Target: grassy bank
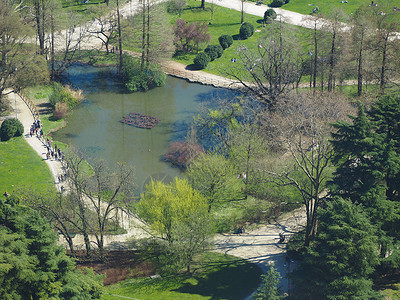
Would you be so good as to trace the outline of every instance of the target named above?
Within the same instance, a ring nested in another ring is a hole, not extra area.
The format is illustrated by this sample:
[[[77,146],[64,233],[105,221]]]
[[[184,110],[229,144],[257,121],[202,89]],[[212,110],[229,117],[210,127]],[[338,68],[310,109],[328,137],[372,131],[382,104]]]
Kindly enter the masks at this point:
[[[210,45],[219,45],[218,38],[222,35],[232,35],[234,39],[233,43],[230,48],[225,49],[223,55],[219,58],[209,63],[203,71],[214,74],[226,77],[230,69],[234,68],[238,65],[230,61],[233,58],[238,58],[239,49],[256,50],[259,44],[259,39],[263,36],[268,33],[269,27],[263,27],[262,18],[247,14],[245,16],[245,22],[251,23],[255,28],[256,32],[248,40],[239,40],[238,36],[241,25],[241,12],[236,10],[226,8],[215,5],[213,21],[211,15],[210,3],[206,3],[206,10],[199,9],[199,1],[190,0],[187,7],[182,13],[181,18],[189,23],[196,22],[202,22],[211,23],[208,27],[208,31],[211,37]],[[193,64],[193,59],[197,56],[197,52],[176,55],[172,60],[188,65]],[[300,44],[306,47],[306,37],[310,30],[295,26],[287,26],[295,31],[296,38],[300,40]],[[174,24],[179,15],[171,15],[171,23]],[[243,76],[249,72],[243,70]],[[306,54],[308,52],[304,50]]]
[[[0,185],[2,190],[0,192],[2,195],[6,190],[10,193],[18,187],[19,188],[30,187],[39,190],[55,189],[53,178],[49,169],[42,159],[21,136],[5,142],[0,142]]]
[[[258,287],[261,271],[256,265],[232,256],[214,253],[205,253],[193,269],[194,271],[193,275],[182,274],[167,276],[160,279],[151,279],[147,277],[132,279],[106,287],[104,291],[103,300],[116,300],[126,297],[142,299],[152,299],[156,300],[161,299],[243,299],[248,296]]]

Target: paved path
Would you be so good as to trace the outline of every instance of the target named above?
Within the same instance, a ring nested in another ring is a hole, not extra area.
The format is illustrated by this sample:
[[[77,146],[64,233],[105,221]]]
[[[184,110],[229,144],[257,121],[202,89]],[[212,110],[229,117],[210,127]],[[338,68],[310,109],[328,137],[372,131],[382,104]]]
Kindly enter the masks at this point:
[[[282,291],[287,292],[290,285],[286,275],[293,267],[293,262],[287,261],[286,250],[286,242],[282,244],[278,243],[279,239],[279,233],[283,233],[287,238],[291,237],[294,233],[299,231],[305,225],[305,210],[301,208],[283,215],[274,223],[267,225],[262,225],[257,228],[240,235],[236,234],[219,234],[215,237],[216,251],[219,252],[236,256],[250,261],[256,264],[265,272],[272,262],[282,278],[280,284]]]

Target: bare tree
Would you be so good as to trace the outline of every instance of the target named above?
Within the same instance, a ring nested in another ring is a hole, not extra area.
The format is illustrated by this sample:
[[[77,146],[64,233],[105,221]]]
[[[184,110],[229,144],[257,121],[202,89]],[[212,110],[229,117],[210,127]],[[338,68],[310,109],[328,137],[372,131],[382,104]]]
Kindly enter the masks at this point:
[[[124,31],[124,40],[131,46],[141,49],[141,65],[142,69],[147,69],[150,62],[158,63],[171,57],[174,50],[172,36],[173,34],[172,27],[168,21],[166,13],[166,9],[164,4],[157,3],[152,0],[143,0],[141,4],[141,10],[139,14],[128,19],[126,27]]]
[[[106,165],[104,161],[95,161],[90,168],[83,158],[83,154],[73,148],[69,152],[66,159],[68,176],[68,182],[70,189],[68,196],[75,202],[76,212],[80,220],[79,224],[74,224],[84,236],[85,243],[88,254],[90,250],[89,232],[94,233],[96,240],[96,244],[102,258],[104,253],[104,235],[108,229],[108,225],[114,222],[118,222],[118,211],[125,207],[124,203],[131,200],[133,196],[132,191],[134,172],[132,168],[128,168],[124,165],[119,165],[117,172],[112,172]]]
[[[18,83],[27,82],[28,80],[23,80],[23,76],[31,69],[35,68],[35,72],[30,72],[29,75],[33,77],[28,79],[30,80],[44,71],[39,69],[35,55],[25,44],[30,34],[30,26],[23,23],[22,18],[7,1],[2,1],[0,4],[0,106],[3,106],[4,102],[3,98],[6,89],[14,89],[18,88]],[[7,93],[13,92],[11,90]]]
[[[238,62],[232,65],[230,69],[226,71],[227,75],[236,79],[252,94],[266,103],[273,106],[278,98],[289,90],[297,87],[301,79],[303,72],[302,66],[303,58],[295,38],[294,33],[287,28],[281,21],[270,25],[270,30],[267,35],[260,39],[258,47],[254,50],[249,50],[245,47],[240,47],[238,54],[240,58]],[[242,70],[247,70],[246,74]]]
[[[292,185],[300,192],[306,211],[307,221],[305,231],[305,242],[307,246],[317,232],[317,211],[326,194],[324,193],[325,185],[330,175],[329,169],[333,152],[329,139],[331,130],[330,125],[333,121],[345,118],[346,114],[352,110],[346,99],[343,99],[337,95],[312,94],[299,94],[277,104],[274,112],[267,112],[265,116],[265,129],[272,138],[271,143],[280,142],[285,151],[281,156],[281,160],[277,161],[275,167],[269,166],[263,168],[264,172],[271,176],[270,180],[279,186]]]
[[[96,238],[96,243],[100,253],[100,257],[103,257],[104,251],[104,238],[107,228],[107,224],[118,220],[118,211],[127,206],[123,204],[128,202],[133,198],[132,189],[134,172],[132,168],[128,168],[124,165],[119,165],[116,173],[107,168],[104,161],[96,162],[92,165],[94,174],[88,179],[83,192],[85,197],[91,202],[89,208],[95,212],[95,219],[97,220],[89,225]]]
[[[337,66],[337,62],[341,54],[341,50],[343,43],[343,33],[344,23],[341,22],[344,18],[344,14],[342,10],[333,10],[329,16],[330,22],[325,23],[328,24],[322,30],[326,30],[329,37],[328,44],[330,46],[327,63],[329,65],[328,82],[328,91],[331,92],[333,91],[335,83],[335,75]]]
[[[359,10],[354,14],[352,19],[351,36],[352,40],[351,45],[351,49],[356,60],[357,78],[357,93],[359,97],[362,95],[363,80],[365,53],[368,48],[367,42],[368,43],[370,33],[372,29],[366,15],[366,10]]]
[[[89,33],[96,34],[97,38],[99,38],[102,42],[106,49],[106,53],[109,54],[110,50],[109,47],[111,42],[112,43],[117,38],[116,33],[118,29],[118,22],[115,18],[107,16],[105,17],[102,16],[96,19],[99,25],[94,29],[96,30],[89,30]]]
[[[376,56],[377,64],[379,68],[378,76],[376,76],[379,81],[380,89],[380,93],[384,95],[387,84],[391,79],[400,73],[398,69],[393,69],[391,62],[393,61],[398,54],[395,50],[399,47],[400,39],[395,37],[399,26],[399,22],[393,21],[388,17],[394,13],[392,11],[387,13],[375,10],[373,16],[373,21],[375,32],[375,37],[373,41],[373,51]]]

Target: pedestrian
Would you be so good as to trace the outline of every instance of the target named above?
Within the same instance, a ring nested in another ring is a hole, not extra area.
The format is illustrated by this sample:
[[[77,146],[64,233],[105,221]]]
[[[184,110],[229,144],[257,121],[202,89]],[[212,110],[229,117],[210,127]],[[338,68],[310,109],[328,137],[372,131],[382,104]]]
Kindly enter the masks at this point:
[[[9,194],[7,191],[3,194],[6,199],[9,195]]]
[[[54,158],[54,151],[51,151],[51,156],[53,160]]]
[[[46,154],[46,159],[48,160],[50,158],[50,154],[49,150]]]
[[[58,158],[58,154],[56,150],[54,154],[55,160],[59,159]]]

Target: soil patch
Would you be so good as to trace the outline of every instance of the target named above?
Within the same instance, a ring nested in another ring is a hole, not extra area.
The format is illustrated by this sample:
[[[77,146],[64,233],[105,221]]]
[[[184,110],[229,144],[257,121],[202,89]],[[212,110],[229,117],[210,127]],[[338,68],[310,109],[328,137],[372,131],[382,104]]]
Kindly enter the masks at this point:
[[[104,285],[114,284],[129,278],[149,276],[155,274],[155,265],[152,263],[147,261],[143,261],[137,251],[129,250],[124,251],[110,251],[106,252],[104,261],[103,262],[95,258],[86,258],[84,251],[76,251],[77,264],[77,268],[89,267],[99,274],[106,274],[106,278],[104,280]]]

